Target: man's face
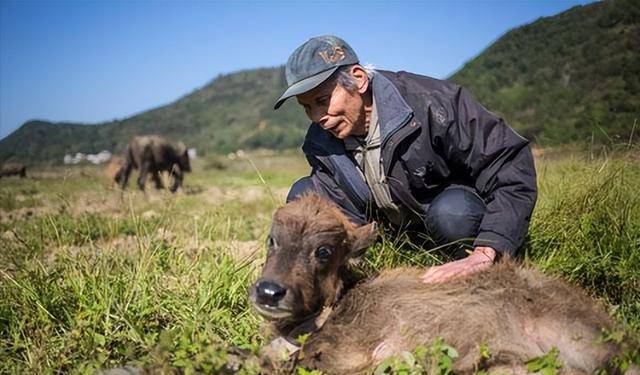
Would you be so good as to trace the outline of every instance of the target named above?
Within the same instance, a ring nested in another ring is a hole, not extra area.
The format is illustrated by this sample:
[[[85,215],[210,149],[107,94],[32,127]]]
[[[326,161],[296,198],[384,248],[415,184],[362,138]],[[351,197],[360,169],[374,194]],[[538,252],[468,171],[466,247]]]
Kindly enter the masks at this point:
[[[335,82],[335,79],[324,83],[312,90],[297,96],[298,103],[303,106],[307,115],[313,122],[317,123],[337,138],[342,139],[352,135],[366,135],[366,120],[365,107],[362,95],[357,91],[351,92]]]

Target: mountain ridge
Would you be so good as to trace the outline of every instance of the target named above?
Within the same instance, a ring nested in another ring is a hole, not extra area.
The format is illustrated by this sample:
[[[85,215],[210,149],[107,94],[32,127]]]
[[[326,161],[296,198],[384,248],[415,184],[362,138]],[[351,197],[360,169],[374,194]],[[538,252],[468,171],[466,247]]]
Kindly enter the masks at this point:
[[[484,50],[469,60],[447,79],[467,87],[487,108],[505,118],[517,131],[541,145],[555,145],[576,142],[618,142],[629,138],[640,111],[640,2],[629,0],[614,0],[573,7],[555,16],[542,17],[530,23],[507,31]],[[203,85],[169,103],[123,118],[94,125],[36,120],[29,121],[0,141],[0,161],[15,160],[30,163],[61,163],[63,155],[77,152],[94,153],[104,149],[119,153],[133,136],[138,134],[159,133],[174,141],[182,140],[201,154],[230,152],[242,148],[259,148],[280,149],[300,147],[308,122],[302,110],[292,101],[287,101],[279,111],[272,111],[273,103],[286,87],[283,66],[269,68],[245,69],[230,74],[220,74]]]

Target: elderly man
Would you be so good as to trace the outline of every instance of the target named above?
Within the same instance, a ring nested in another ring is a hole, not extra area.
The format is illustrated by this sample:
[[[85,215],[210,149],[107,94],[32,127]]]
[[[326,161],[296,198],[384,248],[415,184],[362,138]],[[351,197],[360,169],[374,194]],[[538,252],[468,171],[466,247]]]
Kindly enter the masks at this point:
[[[304,142],[303,150],[312,168],[311,175],[298,180],[290,189],[287,202],[306,191],[315,191],[333,200],[355,223],[362,224],[378,216],[396,226],[417,227],[440,244],[449,244],[463,239],[475,238],[471,255],[446,264],[429,268],[422,277],[425,282],[441,282],[487,268],[500,254],[515,255],[528,229],[529,220],[536,200],[536,178],[529,142],[474,100],[468,91],[453,83],[410,73],[375,70],[361,66],[355,53],[346,42],[334,36],[320,36],[309,40],[294,51],[288,60],[285,71],[288,88],[275,104],[275,110],[287,99],[294,95],[312,122]]]

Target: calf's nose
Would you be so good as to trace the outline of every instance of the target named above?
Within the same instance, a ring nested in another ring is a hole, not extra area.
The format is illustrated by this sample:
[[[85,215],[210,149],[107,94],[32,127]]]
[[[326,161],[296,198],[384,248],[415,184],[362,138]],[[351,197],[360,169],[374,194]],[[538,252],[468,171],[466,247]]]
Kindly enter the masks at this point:
[[[281,299],[282,300],[286,293],[287,289],[274,282],[264,280],[260,281],[256,284],[256,288],[257,302],[260,304],[276,307]]]

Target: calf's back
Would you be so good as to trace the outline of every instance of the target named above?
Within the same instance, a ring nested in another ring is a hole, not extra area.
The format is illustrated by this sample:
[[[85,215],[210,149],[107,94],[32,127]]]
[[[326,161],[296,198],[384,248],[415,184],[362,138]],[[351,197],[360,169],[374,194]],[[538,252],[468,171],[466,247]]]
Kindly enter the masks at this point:
[[[303,365],[330,373],[352,373],[369,370],[386,358],[404,351],[410,351],[420,345],[428,345],[440,336],[461,355],[454,365],[458,372],[473,372],[476,367],[481,343],[487,345],[492,353],[491,366],[506,366],[516,368],[527,360],[547,353],[554,347],[559,348],[559,357],[566,369],[591,372],[606,364],[617,348],[612,344],[601,342],[602,330],[612,328],[608,314],[583,292],[559,280],[517,265],[510,261],[505,261],[484,272],[445,284],[423,284],[418,277],[424,271],[416,269],[398,269],[389,271],[350,290],[342,299],[321,330],[312,335],[303,348]]]

